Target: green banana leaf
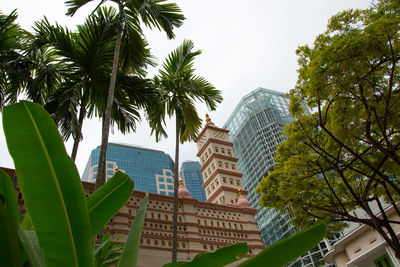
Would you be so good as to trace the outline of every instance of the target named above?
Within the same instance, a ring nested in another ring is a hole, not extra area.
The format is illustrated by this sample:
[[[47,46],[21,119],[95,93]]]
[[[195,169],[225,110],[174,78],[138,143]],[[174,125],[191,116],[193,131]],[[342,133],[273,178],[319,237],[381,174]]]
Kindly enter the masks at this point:
[[[19,227],[18,232],[20,240],[29,260],[30,266],[35,267],[40,267],[44,266],[43,260],[41,252],[35,232],[30,230],[25,230],[20,224]]]
[[[18,267],[23,266],[22,257],[19,242],[16,223],[8,209],[6,207],[1,198],[0,200],[0,265],[5,266],[14,267]]]
[[[104,227],[116,213],[120,210],[123,205],[127,202],[131,195],[134,187],[134,182],[125,174],[121,172],[117,172],[111,179],[92,194],[87,200],[88,209],[92,232],[91,233],[91,237],[94,238]]]
[[[215,267],[224,266],[231,263],[236,261],[246,255],[248,251],[248,247],[246,243],[238,243],[228,246],[222,247],[212,252],[205,253],[201,253],[195,256],[191,261],[187,262],[183,262],[169,263],[162,266],[164,267],[176,267],[174,266],[191,267],[211,266]]]
[[[21,224],[23,228],[23,229],[28,230],[33,230],[32,222],[31,222],[28,212],[26,212]]]
[[[135,267],[137,263],[140,245],[141,234],[142,232],[145,215],[148,203],[148,193],[147,193],[141,204],[137,212],[124,246],[123,251],[120,257],[117,267]]]
[[[90,267],[94,265],[93,256],[93,248],[91,242],[91,231],[86,200],[78,172],[72,160],[67,154],[62,140],[52,119],[40,105],[24,101],[4,108],[3,113],[3,126],[9,152],[13,159],[20,188],[24,198],[26,207],[43,253],[44,262],[48,266],[86,266]]]
[[[316,224],[305,229],[286,239],[279,241],[268,247],[260,253],[244,262],[239,265],[240,267],[259,266],[280,267],[290,263],[291,262],[316,246],[323,238],[326,232],[326,225],[330,218],[325,218],[325,219]]]
[[[0,198],[2,198],[4,202],[5,206],[8,210],[13,218],[15,223],[19,223],[21,220],[21,214],[19,208],[15,190],[12,182],[10,177],[2,170],[0,168]]]

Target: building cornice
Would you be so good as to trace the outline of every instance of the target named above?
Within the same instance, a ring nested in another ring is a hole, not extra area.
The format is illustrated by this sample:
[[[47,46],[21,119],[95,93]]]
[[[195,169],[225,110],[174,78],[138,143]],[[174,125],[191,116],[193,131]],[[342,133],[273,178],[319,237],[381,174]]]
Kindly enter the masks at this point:
[[[234,172],[226,170],[220,169],[216,169],[210,177],[206,180],[202,186],[204,188],[209,184],[216,175],[220,173],[223,174],[231,175],[236,177],[240,178],[244,175],[242,173],[238,172]]]
[[[221,159],[229,160],[233,162],[237,162],[238,160],[238,158],[230,156],[227,156],[219,154],[213,153],[209,158],[202,166],[200,169],[200,172],[203,172],[204,169],[206,169],[211,161],[216,158]]]
[[[199,151],[196,155],[198,158],[205,149],[208,145],[208,144],[212,142],[214,143],[221,144],[229,146],[233,146],[233,143],[228,141],[225,141],[213,138],[209,138]]]
[[[217,130],[224,132],[229,132],[229,130],[221,128],[216,126],[212,123],[207,123],[196,139],[195,142],[197,143],[198,141],[202,136],[208,128],[214,129]]]
[[[228,191],[236,193],[238,193],[238,191],[237,187],[234,187],[220,186],[211,196],[210,195],[206,201],[206,203],[211,203],[220,192],[224,191]],[[243,189],[243,190],[240,191],[244,194],[246,194],[249,192]]]

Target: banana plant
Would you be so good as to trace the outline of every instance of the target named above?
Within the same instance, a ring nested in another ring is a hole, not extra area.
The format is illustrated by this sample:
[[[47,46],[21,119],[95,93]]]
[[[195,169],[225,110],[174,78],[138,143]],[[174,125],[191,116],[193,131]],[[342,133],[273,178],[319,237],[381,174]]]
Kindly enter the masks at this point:
[[[13,159],[19,186],[25,202],[27,214],[23,221],[19,210],[15,192],[10,179],[4,172],[0,170],[0,243],[2,248],[0,257],[7,266],[20,266],[24,263],[34,266],[94,266],[93,239],[126,202],[131,195],[134,187],[134,182],[122,172],[118,172],[103,186],[86,199],[76,166],[71,158],[67,154],[62,140],[53,121],[47,112],[39,105],[25,101],[4,108],[3,115],[3,126],[9,152]],[[131,232],[136,234],[134,238],[141,237],[136,233],[141,231],[144,217],[136,216]],[[127,240],[125,247],[133,247],[138,250],[137,240]],[[148,196],[142,202],[141,213],[145,212],[147,206]],[[135,266],[131,264],[123,264],[119,266]]]

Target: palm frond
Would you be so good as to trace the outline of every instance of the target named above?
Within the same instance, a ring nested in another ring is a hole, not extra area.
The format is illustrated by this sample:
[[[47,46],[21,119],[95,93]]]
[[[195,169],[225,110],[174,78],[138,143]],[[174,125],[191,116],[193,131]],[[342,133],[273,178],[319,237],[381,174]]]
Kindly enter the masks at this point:
[[[200,130],[201,122],[196,110],[195,101],[205,102],[209,108],[213,110],[216,108],[216,104],[222,101],[221,92],[204,78],[195,75],[193,66],[195,57],[201,54],[200,50],[194,51],[194,46],[193,42],[189,40],[185,40],[178,48],[170,53],[164,63],[159,75],[154,78],[155,87],[159,88],[155,100],[157,103],[147,109],[147,113],[149,124],[152,129],[152,134],[155,134],[157,142],[160,137],[166,136],[166,132],[164,128],[166,116],[171,117],[177,113],[179,118],[180,136],[181,142],[194,140]]]
[[[188,71],[193,72],[193,66],[195,57],[201,54],[201,50],[193,51],[194,47],[194,43],[190,40],[184,40],[184,42],[175,50],[170,53],[167,58],[163,64],[163,70],[160,71],[161,75],[171,78],[178,76],[182,76],[183,73]]]
[[[176,3],[163,3],[167,0],[131,0],[126,2],[126,6],[132,11],[136,11],[139,13],[142,20],[145,25],[150,28],[155,27],[159,30],[166,31],[167,37],[171,39],[175,37],[173,30],[179,27],[183,24],[184,17],[181,10]]]
[[[65,3],[68,9],[67,10],[66,15],[69,16],[73,16],[77,11],[80,8],[86,4],[94,0],[67,0]],[[102,4],[107,0],[101,0],[100,4],[99,4],[95,10]]]
[[[123,72],[127,72],[145,74],[145,69],[148,65],[155,66],[155,58],[150,54],[150,50],[148,47],[148,43],[143,34],[138,23],[137,13],[128,11],[126,13],[124,18],[125,22],[125,26],[123,30],[121,43],[120,58],[119,64]]]

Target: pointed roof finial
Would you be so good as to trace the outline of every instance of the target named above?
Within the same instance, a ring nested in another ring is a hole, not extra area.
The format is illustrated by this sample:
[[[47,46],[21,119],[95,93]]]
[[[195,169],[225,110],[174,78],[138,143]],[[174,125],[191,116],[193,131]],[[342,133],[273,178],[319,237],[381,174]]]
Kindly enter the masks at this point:
[[[119,171],[118,166],[116,166],[114,170],[114,174],[115,174]]]
[[[180,180],[180,184],[178,190],[178,198],[191,198],[190,192],[189,192],[183,184],[183,182],[181,178]]]
[[[240,189],[239,187],[238,190],[238,195],[241,196],[242,194],[241,190]]]
[[[210,117],[209,116],[207,112],[206,115],[206,121],[207,123],[211,121]]]

